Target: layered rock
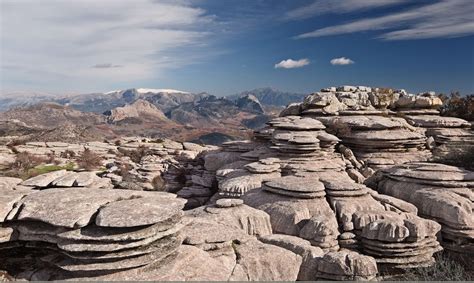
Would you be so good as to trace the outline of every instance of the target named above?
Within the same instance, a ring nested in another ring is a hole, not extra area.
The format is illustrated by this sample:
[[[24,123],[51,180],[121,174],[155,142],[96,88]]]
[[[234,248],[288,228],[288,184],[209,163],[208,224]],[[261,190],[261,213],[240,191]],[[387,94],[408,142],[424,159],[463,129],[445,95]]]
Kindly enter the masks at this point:
[[[330,151],[335,147],[331,145],[326,152],[320,149],[305,151],[305,144],[301,145],[304,150],[298,151],[296,142],[292,153],[278,147],[285,144],[272,138],[267,145],[275,150],[271,159],[278,161],[285,176],[262,182],[261,188],[257,188],[246,193],[243,197],[244,203],[269,213],[273,232],[305,239],[312,245],[327,251],[336,251],[341,247],[371,255],[384,270],[396,268],[409,268],[433,263],[433,254],[440,250],[439,245],[434,239],[437,232],[436,228],[426,230],[425,226],[436,227],[436,223],[428,220],[424,221],[416,216],[417,210],[415,206],[392,197],[379,194],[356,182],[351,174],[357,160],[344,160],[343,156]],[[394,249],[383,246],[386,240],[372,237],[377,223],[382,220],[390,227],[397,227],[410,219],[410,231],[403,237],[395,238],[396,244],[419,246],[418,252],[424,251],[424,261],[406,254],[397,254],[393,257]],[[282,128],[291,129],[295,132],[307,132],[314,138],[323,130],[311,128],[322,123],[290,116],[270,121],[269,124],[274,136]],[[235,162],[221,170],[228,173],[241,172],[242,168],[256,168],[258,163],[243,164],[239,162]],[[320,278],[363,278],[363,275],[355,273],[342,273]],[[364,243],[370,240],[375,242],[374,246],[381,245],[386,252],[371,252]],[[409,126],[405,122],[395,119],[386,123]],[[258,162],[265,162],[270,158],[266,156]],[[364,275],[369,279],[377,272]],[[424,231],[423,236],[417,235],[418,231]],[[373,123],[369,120],[365,121],[361,123]],[[315,142],[312,140],[302,140],[306,142]]]
[[[351,150],[358,163],[356,167],[364,177],[370,176],[375,170],[412,161],[426,161],[432,158],[431,150],[435,157],[442,158],[456,158],[459,154],[451,156],[453,152],[458,154],[462,150],[470,150],[473,145],[474,135],[469,122],[456,118],[439,116],[438,108],[442,106],[442,101],[432,92],[421,93],[416,95],[410,94],[403,90],[382,89],[358,86],[343,86],[336,88],[328,88],[307,96],[302,103],[289,105],[281,114],[282,116],[297,115],[318,119],[326,125],[329,131],[341,139],[345,151]]]
[[[442,225],[442,243],[445,249],[468,255],[472,254],[474,246],[474,225],[473,204],[474,172],[451,166],[433,163],[409,163],[380,171],[368,180],[367,184],[380,192],[414,204],[418,209],[420,215],[435,220]]]
[[[9,228],[14,232],[6,244],[17,243],[22,252],[31,250],[43,264],[37,263],[35,267],[44,270],[36,275],[35,279],[45,280],[96,276],[158,263],[175,254],[182,241],[179,232],[183,225],[181,222],[183,205],[185,201],[167,193],[154,193],[86,188],[72,189],[51,189],[31,192],[17,201],[4,220],[2,229]],[[1,254],[7,257],[14,255],[14,249]]]
[[[434,142],[433,146],[433,155],[438,158],[446,158],[451,159],[456,158],[464,152],[470,151],[474,149],[474,132],[471,123],[459,118],[451,117],[443,117],[436,113],[429,113],[432,115],[425,115],[421,113],[423,115],[417,115],[420,113],[413,113],[407,112],[405,118],[409,123],[417,127],[424,129],[426,136],[432,138]]]

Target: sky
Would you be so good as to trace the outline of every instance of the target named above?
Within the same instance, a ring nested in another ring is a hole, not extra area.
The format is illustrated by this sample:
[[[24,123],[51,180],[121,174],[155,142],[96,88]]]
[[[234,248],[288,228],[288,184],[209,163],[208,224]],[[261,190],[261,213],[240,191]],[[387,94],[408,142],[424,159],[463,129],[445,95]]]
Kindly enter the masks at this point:
[[[343,85],[364,85],[405,89],[414,93],[424,91],[474,93],[474,0],[73,0],[0,0],[0,95],[18,91],[60,94],[102,92],[131,88],[172,88],[185,91],[226,95],[261,87],[272,87],[290,92],[309,93],[325,87]]]

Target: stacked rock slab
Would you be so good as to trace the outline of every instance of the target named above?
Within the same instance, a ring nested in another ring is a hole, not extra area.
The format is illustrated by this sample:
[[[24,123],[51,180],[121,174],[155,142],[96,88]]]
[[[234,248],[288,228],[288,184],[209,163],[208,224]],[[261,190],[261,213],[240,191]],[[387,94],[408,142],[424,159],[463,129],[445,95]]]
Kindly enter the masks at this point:
[[[331,252],[327,253],[318,261],[318,265],[316,266],[317,274],[317,279],[324,280],[347,281],[370,281],[375,280],[378,271],[376,262],[372,257],[363,255],[349,250],[343,250],[339,252]]]
[[[308,178],[293,176],[285,176],[271,181],[265,182],[260,193],[244,199],[252,206],[254,205],[261,209],[265,210],[271,217],[272,226],[275,232],[285,234],[298,236],[309,241],[313,245],[321,248],[325,250],[336,250],[339,248],[337,238],[339,234],[337,221],[333,212],[329,206],[325,198],[324,184],[320,182],[317,178]],[[267,195],[270,202],[263,203],[261,202]]]
[[[31,187],[35,189],[44,189],[57,187],[66,188],[78,188],[82,187],[91,188],[106,188],[111,189],[113,186],[110,180],[111,179],[98,177],[94,172],[90,172],[86,171],[82,172],[77,172],[61,170],[51,172],[39,175],[24,181],[21,184],[22,186]]]
[[[226,143],[224,147],[225,151],[214,153],[209,157],[206,155],[205,159],[206,161],[205,166],[210,167],[216,170],[216,175],[218,183],[218,194],[216,198],[228,197],[237,198],[254,189],[260,187],[262,182],[266,180],[270,180],[281,176],[279,160],[274,158],[264,158],[272,155],[272,150],[267,148],[259,142],[240,141]]]
[[[367,215],[356,214],[357,224],[367,221],[367,218],[380,218],[364,226],[360,232],[361,244],[363,253],[374,257],[379,265],[383,267],[385,270],[404,269],[415,267],[423,267],[432,265],[434,262],[433,254],[442,250],[435,236],[442,227],[436,222],[417,217],[411,214],[402,214],[386,213],[381,216],[375,214]]]
[[[357,251],[363,251],[362,240],[366,238],[363,232],[364,227],[377,220],[384,219],[393,226],[407,218],[407,213],[414,219],[419,219],[416,215],[417,209],[412,205],[388,196],[378,194],[362,184],[356,183],[348,174],[347,169],[352,163],[345,162],[341,154],[333,153],[334,145],[326,146],[327,150],[323,150],[321,145],[317,148],[315,140],[324,132],[321,121],[289,116],[275,119],[269,122],[270,128],[276,128],[273,132],[273,137],[266,145],[274,151],[258,150],[265,153],[260,160],[248,163],[243,160],[235,161],[217,170],[218,180],[229,180],[226,176],[245,174],[246,178],[250,175],[257,175],[275,170],[279,165],[283,176],[265,180],[260,179],[255,184],[255,188],[246,192],[242,198],[247,205],[264,211],[269,214],[273,232],[302,238],[315,246],[327,251],[337,251],[341,247]],[[291,144],[291,152],[287,151],[291,137],[284,140],[280,135],[292,135],[298,139],[302,136],[300,132],[306,132],[310,138],[301,139],[303,143],[303,150],[298,150],[298,143]],[[391,255],[374,255],[375,260],[388,267]],[[396,268],[411,268],[414,264],[400,263]],[[424,230],[424,223],[418,222],[414,226]],[[436,230],[429,230],[429,237],[435,237]],[[415,244],[426,248],[421,239]],[[436,249],[432,249],[427,251],[431,258]],[[396,239],[406,244],[407,238]],[[411,238],[416,238],[415,229]],[[248,154],[240,152],[240,156]]]
[[[175,261],[161,263],[153,266],[136,269],[132,272],[128,271],[99,277],[100,280],[120,280],[129,279],[138,280],[189,281],[193,280],[210,281],[296,281],[301,261],[301,257],[291,251],[258,241],[255,236],[263,236],[271,234],[271,228],[268,215],[262,211],[251,208],[243,204],[241,200],[235,199],[218,199],[215,205],[203,206],[186,212],[185,221],[190,222],[182,231],[184,242],[178,251]]]
[[[326,127],[319,121],[309,118],[302,118],[298,116],[286,116],[273,119],[268,124],[276,130],[273,131],[272,138],[273,148],[287,156],[303,156],[307,157],[320,154],[320,152],[333,152],[335,145],[339,142],[338,138],[324,131]]]
[[[401,94],[395,93],[390,95],[379,93],[374,90],[370,92],[355,89],[349,92],[318,92],[307,97],[300,107],[300,115],[320,120],[335,134],[341,139],[343,144],[352,150],[357,158],[366,163],[365,166],[373,169],[377,169],[404,162],[426,160],[431,156],[429,151],[425,149],[426,139],[423,132],[411,126],[403,118],[389,117],[393,112],[386,109],[393,106]],[[381,102],[385,99],[386,103]]]
[[[181,245],[182,239],[179,234],[181,228],[182,210],[185,201],[167,193],[135,192],[127,190],[115,190],[84,188],[58,188],[31,192],[16,202],[3,223],[3,227],[11,228],[15,234],[6,244],[16,243],[22,251],[32,251],[43,264],[38,264],[35,277],[26,279],[38,279],[43,280],[90,277],[141,267],[164,260],[172,256]],[[15,254],[15,248],[1,254],[11,260],[10,256]],[[1,262],[7,262],[5,257]]]
[[[474,172],[451,166],[433,163],[410,163],[379,171],[367,181],[367,184],[382,193],[404,200],[413,204],[417,207],[420,215],[435,220],[442,225],[442,244],[445,249],[471,257],[474,252],[474,221],[473,206]]]
[[[464,152],[471,150],[474,146],[474,134],[471,123],[461,119],[449,117],[441,117],[438,110],[442,105],[441,99],[433,92],[420,93],[416,95],[410,94],[403,90],[382,89],[357,86],[344,86],[336,88],[334,87],[325,89],[307,96],[302,103],[289,105],[280,115],[285,116],[295,116],[311,117],[321,121],[325,124],[330,132],[335,134],[343,141],[345,152],[352,151],[358,160],[352,163],[364,177],[370,176],[374,170],[413,161],[426,161],[432,158],[458,158]],[[267,138],[270,129],[265,129],[258,138]],[[363,179],[358,175],[353,179]]]
[[[474,150],[474,132],[471,123],[459,118],[451,117],[445,117],[439,116],[439,113],[424,113],[420,111],[399,111],[405,114],[404,118],[412,125],[424,129],[426,137],[432,137],[434,141],[433,150],[433,155],[438,158],[457,158],[460,153],[466,152]],[[459,153],[452,156],[450,156],[454,153]]]

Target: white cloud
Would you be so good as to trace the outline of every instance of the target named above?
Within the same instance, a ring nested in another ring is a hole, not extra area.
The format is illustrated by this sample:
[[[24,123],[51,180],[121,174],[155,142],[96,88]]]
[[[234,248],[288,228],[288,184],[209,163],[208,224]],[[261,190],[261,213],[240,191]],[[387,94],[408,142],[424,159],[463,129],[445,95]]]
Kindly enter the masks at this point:
[[[327,14],[331,13],[336,14],[340,14],[352,12],[373,9],[388,6],[399,4],[408,1],[406,0],[316,0],[310,4],[290,11],[286,13],[285,18],[289,20],[298,20],[312,17],[316,15]]]
[[[436,38],[445,38],[456,37],[474,34],[474,5],[472,5],[472,0],[445,0],[436,3],[414,8],[408,10],[379,17],[362,19],[339,25],[326,27],[310,32],[298,35],[296,38],[306,38],[345,34],[357,32],[382,30],[391,29],[399,29],[383,34],[378,37],[385,40],[402,40],[413,39]]]
[[[311,63],[310,62],[308,59],[304,58],[305,59],[293,60],[291,59],[283,60],[280,62],[274,65],[274,68],[281,68],[288,69],[299,68],[307,65]]]
[[[334,65],[348,65],[356,63],[352,60],[348,58],[344,57],[339,57],[341,58],[335,58],[330,61],[331,64]]]
[[[115,0],[86,0],[76,1],[54,0],[32,1],[2,0],[0,4],[0,36],[1,46],[0,75],[2,88],[7,88],[60,89],[87,89],[101,88],[118,82],[123,84],[155,78],[168,70],[196,62],[196,57],[203,56],[201,50],[207,50],[210,32],[216,24],[214,17],[208,16],[204,10],[189,5],[189,1]]]

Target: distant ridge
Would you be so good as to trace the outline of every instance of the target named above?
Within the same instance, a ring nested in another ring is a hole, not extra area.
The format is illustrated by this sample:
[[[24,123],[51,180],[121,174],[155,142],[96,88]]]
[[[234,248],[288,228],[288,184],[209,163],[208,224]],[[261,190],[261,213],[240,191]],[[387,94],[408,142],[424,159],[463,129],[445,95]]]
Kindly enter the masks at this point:
[[[229,96],[230,99],[236,100],[241,97],[252,95],[258,99],[262,105],[267,106],[286,106],[291,103],[298,102],[302,101],[307,94],[288,92],[282,91],[274,88],[268,87],[259,88],[252,90],[244,91],[240,93]]]

